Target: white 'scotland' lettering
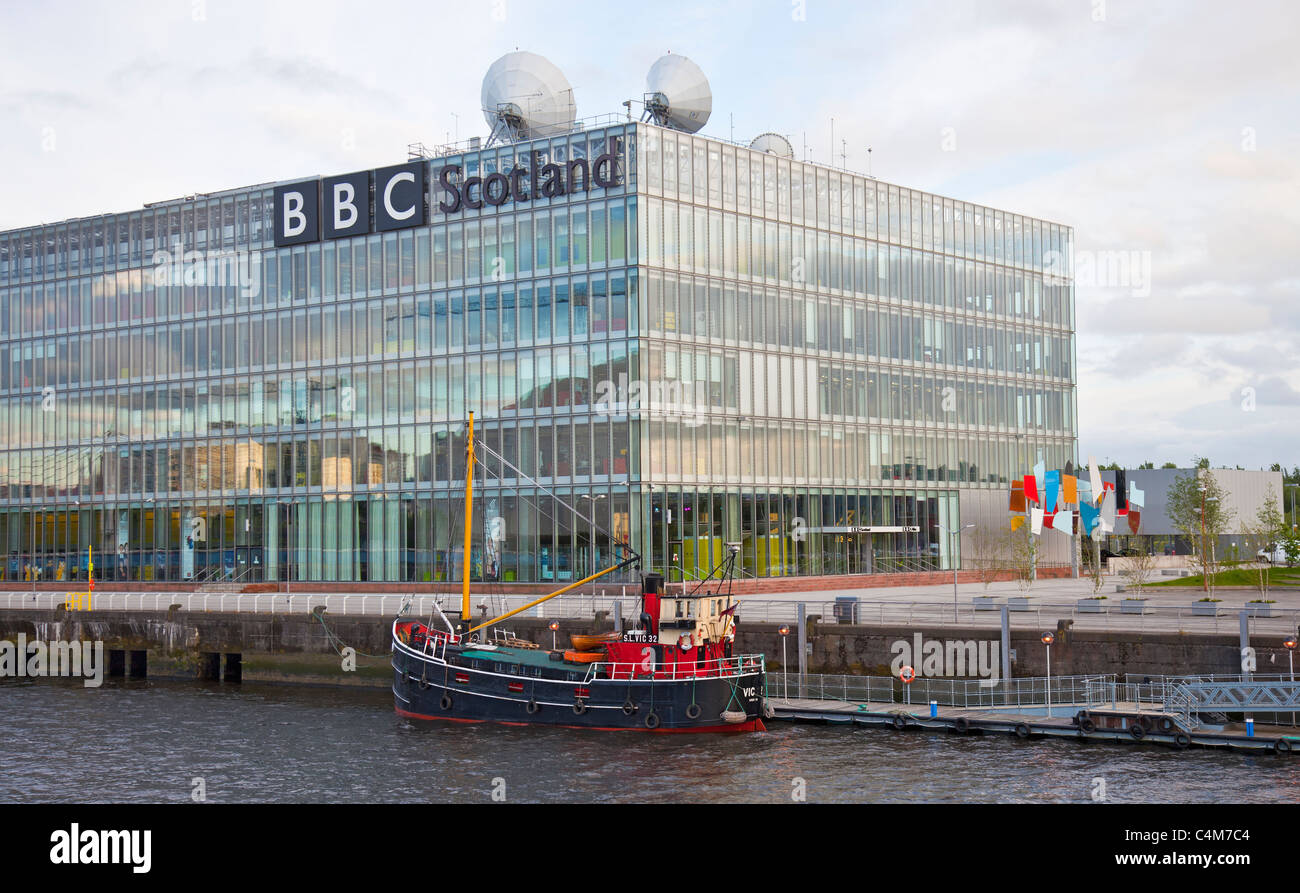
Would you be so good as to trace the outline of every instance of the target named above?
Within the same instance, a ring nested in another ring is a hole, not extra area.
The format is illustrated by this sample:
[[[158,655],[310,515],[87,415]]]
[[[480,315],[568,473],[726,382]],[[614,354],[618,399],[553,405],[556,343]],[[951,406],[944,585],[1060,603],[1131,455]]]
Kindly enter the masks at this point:
[[[274,199],[276,208],[274,242],[277,247],[426,225],[432,204],[426,186],[427,162],[417,161],[402,165],[275,187]],[[588,192],[594,188],[614,188],[624,182],[619,164],[620,137],[608,137],[606,151],[593,159],[573,158],[562,163],[544,162],[542,152],[530,152],[528,166],[516,166],[511,170],[464,177],[462,164],[450,164],[439,167],[433,175],[443,194],[437,199],[437,211],[451,215],[466,208],[477,209]]]

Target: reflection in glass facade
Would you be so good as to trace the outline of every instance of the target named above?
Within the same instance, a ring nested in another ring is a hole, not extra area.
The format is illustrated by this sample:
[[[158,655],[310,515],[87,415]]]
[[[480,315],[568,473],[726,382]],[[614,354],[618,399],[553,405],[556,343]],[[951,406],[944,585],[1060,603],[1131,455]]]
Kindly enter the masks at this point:
[[[471,409],[487,444],[581,510],[581,518],[489,462],[475,507],[486,538],[470,572],[499,582],[567,581],[604,566],[611,554],[606,530],[631,540],[670,580],[702,576],[737,542],[744,574],[758,577],[952,567],[945,527],[957,525],[959,488],[1001,488],[1041,455],[1050,468],[1075,459],[1073,285],[1043,258],[1072,256],[1070,229],[650,125],[632,123],[433,160],[478,176],[528,165],[530,150],[556,162],[603,153],[610,135],[621,138],[624,186],[442,214],[433,175],[430,226],[274,249],[270,186],[164,202],[138,211],[0,233],[0,566],[5,580],[84,580],[88,547],[95,547],[96,579],[434,582],[458,579],[464,419]],[[918,532],[857,531],[879,526],[920,528]]]

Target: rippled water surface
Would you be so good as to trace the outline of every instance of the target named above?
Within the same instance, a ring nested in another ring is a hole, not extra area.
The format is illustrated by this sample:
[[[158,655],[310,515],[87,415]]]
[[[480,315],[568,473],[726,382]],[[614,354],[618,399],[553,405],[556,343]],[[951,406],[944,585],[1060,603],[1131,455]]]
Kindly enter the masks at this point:
[[[768,733],[755,735],[655,735],[405,721],[394,714],[390,692],[246,684],[242,686],[154,681],[107,682],[97,691],[68,680],[10,681],[0,685],[0,802],[188,801],[194,778],[204,778],[209,802],[488,802],[495,784],[513,802],[789,802],[796,779],[802,779],[810,802],[1087,802],[1102,778],[1109,802],[1300,802],[1300,758],[1064,741],[1019,741],[1009,736],[971,736],[773,723]]]

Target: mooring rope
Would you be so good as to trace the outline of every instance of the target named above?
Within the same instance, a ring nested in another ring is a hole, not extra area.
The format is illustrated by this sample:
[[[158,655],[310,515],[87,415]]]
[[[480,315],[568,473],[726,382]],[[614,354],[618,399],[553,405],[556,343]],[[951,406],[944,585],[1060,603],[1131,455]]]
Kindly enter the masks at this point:
[[[350,647],[335,633],[328,627],[320,613],[314,611],[312,616],[320,622],[326,633],[327,638],[336,653],[342,656],[342,651],[340,645],[343,647]],[[358,649],[352,648],[355,654],[361,656],[375,659],[382,658],[386,655],[380,654],[371,654],[363,652]]]

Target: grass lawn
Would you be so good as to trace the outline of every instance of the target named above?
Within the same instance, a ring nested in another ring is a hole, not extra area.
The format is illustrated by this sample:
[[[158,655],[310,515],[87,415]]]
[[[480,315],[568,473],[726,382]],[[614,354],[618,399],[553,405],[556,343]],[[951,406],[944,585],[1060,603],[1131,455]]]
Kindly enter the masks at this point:
[[[1255,569],[1233,568],[1213,575],[1212,584],[1217,587],[1232,586],[1256,587],[1259,583],[1259,571]],[[1300,568],[1271,567],[1267,569],[1269,586],[1300,586]],[[1177,578],[1144,584],[1143,588],[1180,587],[1202,586],[1203,576],[1199,575]]]

